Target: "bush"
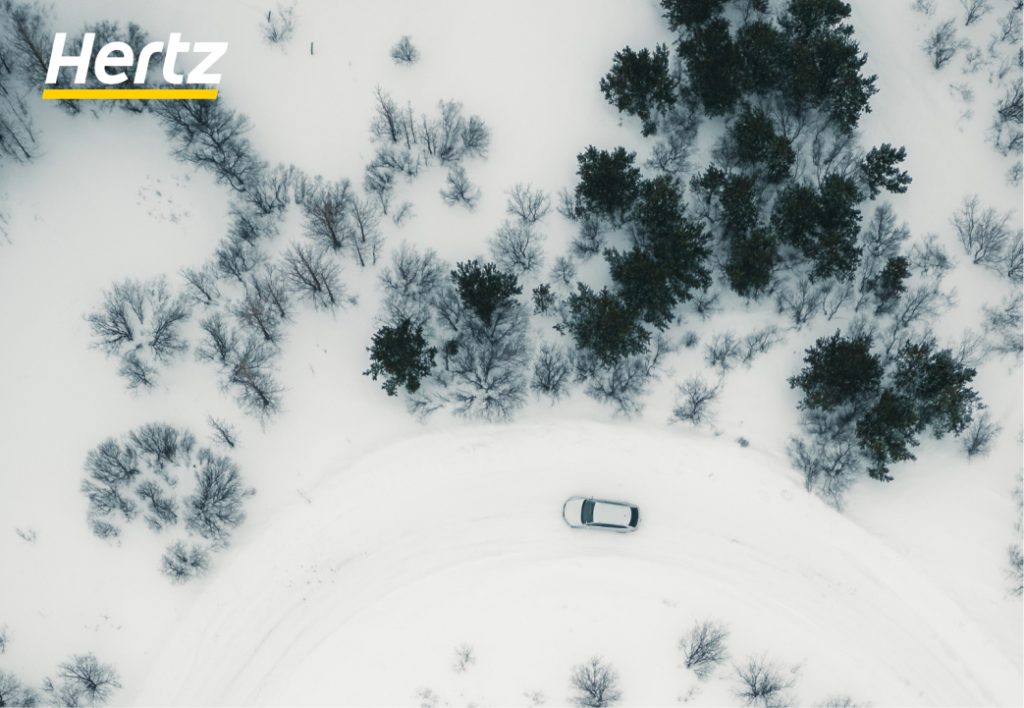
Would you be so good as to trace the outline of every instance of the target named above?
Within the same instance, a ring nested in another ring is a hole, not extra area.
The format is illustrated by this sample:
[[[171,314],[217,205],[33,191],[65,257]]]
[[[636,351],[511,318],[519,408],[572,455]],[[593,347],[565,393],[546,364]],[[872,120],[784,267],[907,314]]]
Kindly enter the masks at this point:
[[[280,44],[289,41],[293,35],[295,27],[295,2],[289,5],[279,4],[274,12],[268,10],[263,27],[263,33],[265,40],[271,44]]]
[[[739,685],[735,694],[748,705],[759,705],[765,708],[782,708],[791,704],[788,694],[794,683],[792,678],[784,675],[782,671],[764,657],[750,657],[744,665],[735,667]]]
[[[543,257],[543,252],[540,244],[543,240],[542,236],[534,231],[531,227],[523,223],[516,224],[506,220],[498,230],[491,243],[490,250],[496,264],[505,271],[520,275],[535,271],[540,267]]]
[[[586,708],[601,708],[614,705],[621,699],[621,692],[618,688],[618,676],[611,666],[605,663],[598,657],[593,657],[587,663],[578,665],[573,669],[570,681],[571,687],[575,689],[576,693],[571,700],[574,705]]]
[[[441,195],[446,204],[450,206],[461,204],[470,210],[474,209],[481,195],[480,190],[470,183],[463,167],[456,163],[448,171],[446,178],[446,187],[441,190]]]
[[[121,688],[117,672],[109,665],[100,663],[93,654],[75,655],[59,665],[56,681],[46,677],[43,684],[43,691],[54,704],[62,706],[77,706],[81,705],[102,706],[109,701],[116,689]]]
[[[419,59],[419,52],[412,43],[410,36],[404,34],[400,39],[390,50],[390,55],[396,64],[412,65]]]
[[[696,622],[687,636],[680,640],[679,646],[684,656],[686,667],[692,670],[699,679],[706,680],[717,666],[728,658],[728,654],[725,643],[728,636],[728,630],[720,623],[705,620],[701,622]]]
[[[404,387],[408,393],[414,393],[419,389],[421,379],[429,375],[434,365],[436,349],[428,346],[423,334],[423,326],[414,324],[409,318],[404,318],[394,326],[381,326],[373,336],[372,343],[369,349],[372,366],[363,373],[376,381],[379,376],[384,376],[382,387],[389,396],[396,395],[398,387]]]
[[[699,426],[705,423],[710,423],[715,416],[710,406],[717,398],[720,389],[718,385],[710,386],[698,375],[677,386],[677,400],[671,416],[676,420],[688,422],[695,426]]]
[[[974,418],[961,442],[962,447],[969,458],[986,456],[990,453],[994,440],[1001,430],[1001,426],[993,420],[987,408]]]
[[[530,388],[537,393],[549,396],[553,401],[557,401],[567,394],[568,386],[570,382],[573,368],[571,360],[564,350],[553,345],[545,343],[541,347],[534,365],[533,373]]]
[[[180,541],[169,546],[162,559],[162,571],[175,583],[184,583],[203,574],[208,570],[209,562],[209,554],[203,547],[195,545],[188,547]]]

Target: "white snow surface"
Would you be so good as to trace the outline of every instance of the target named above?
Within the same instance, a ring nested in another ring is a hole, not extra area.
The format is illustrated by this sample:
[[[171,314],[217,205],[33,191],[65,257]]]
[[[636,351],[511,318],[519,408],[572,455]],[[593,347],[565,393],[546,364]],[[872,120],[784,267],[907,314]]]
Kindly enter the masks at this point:
[[[690,311],[672,336],[695,329],[702,345],[671,355],[640,416],[626,421],[579,393],[556,405],[532,401],[510,426],[478,426],[441,414],[420,425],[364,375],[367,342],[377,325],[379,269],[346,264],[342,280],[359,301],[333,315],[302,311],[288,330],[280,363],[285,412],[262,428],[218,389],[215,370],[186,356],[162,372],[157,391],[128,393],[111,360],[92,348],[84,317],[114,279],[166,276],[180,288],[179,269],[204,263],[226,231],[231,194],[208,175],[176,162],[155,119],[118,112],[70,117],[41,102],[33,108],[44,154],[33,162],[0,171],[0,374],[0,623],[10,637],[0,665],[35,685],[71,653],[93,652],[121,673],[117,704],[420,704],[424,688],[451,705],[522,705],[537,690],[556,706],[569,699],[569,668],[599,654],[617,668],[627,705],[736,704],[731,665],[701,684],[683,666],[677,642],[698,618],[728,623],[733,662],[764,653],[795,674],[794,696],[810,705],[838,692],[875,705],[1022,705],[1024,617],[1020,598],[1008,594],[1006,548],[1019,539],[1012,493],[1021,474],[1022,377],[1019,361],[994,357],[980,364],[975,386],[1003,429],[990,456],[968,462],[956,441],[923,439],[915,461],[894,466],[894,482],[860,481],[840,514],[806,492],[785,459],[786,439],[798,430],[797,395],[786,384],[812,340],[846,325],[820,319],[726,379],[713,428],[701,434],[668,422],[676,383],[707,370],[702,348],[714,333],[782,323],[773,305],[723,297],[723,311],[704,323]],[[597,89],[615,50],[672,41],[654,0],[528,2],[299,2],[297,36],[283,51],[261,42],[262,3],[105,1],[55,3],[55,29],[75,32],[88,19],[134,20],[154,36],[228,40],[222,100],[253,120],[252,141],[264,159],[357,184],[373,151],[367,136],[375,84],[426,112],[444,97],[461,101],[493,128],[490,155],[465,166],[484,194],[475,212],[447,208],[438,197],[444,170],[429,169],[396,196],[414,202],[416,217],[401,229],[384,223],[387,252],[405,240],[454,261],[487,254],[487,241],[504,217],[504,189],[527,181],[552,193],[575,182],[575,155],[589,144],[650,152],[635,120],[618,116]],[[906,195],[886,196],[918,240],[933,231],[959,263],[949,279],[957,289],[957,305],[934,325],[939,342],[949,346],[1009,291],[1008,283],[963,258],[947,220],[964,195],[976,193],[1020,222],[1021,189],[1005,184],[1006,162],[985,140],[996,88],[952,65],[935,73],[919,47],[928,28],[961,10],[957,0],[940,0],[934,19],[913,13],[907,0],[853,2],[854,26],[880,90],[861,125],[863,145],[906,144],[914,183]],[[239,425],[241,445],[232,455],[257,493],[230,549],[213,556],[209,576],[175,587],[159,574],[159,555],[171,539],[133,524],[117,546],[90,536],[80,484],[86,451],[147,421],[166,421],[205,436],[209,413]],[[573,494],[627,500],[641,507],[641,528],[628,535],[569,530],[560,519],[561,503]],[[543,223],[547,263],[566,251],[574,226],[552,212]],[[423,57],[414,67],[394,67],[387,49],[408,33]],[[273,248],[303,239],[301,218],[293,207]],[[463,674],[453,671],[456,645],[472,645],[477,660]],[[948,87],[962,80],[975,90],[972,118]]]

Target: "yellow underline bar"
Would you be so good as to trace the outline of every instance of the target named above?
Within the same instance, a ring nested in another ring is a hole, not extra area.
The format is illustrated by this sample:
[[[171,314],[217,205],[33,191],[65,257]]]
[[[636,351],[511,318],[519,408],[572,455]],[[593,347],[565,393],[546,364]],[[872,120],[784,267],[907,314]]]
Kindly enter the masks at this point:
[[[128,89],[115,88],[111,89],[42,89],[42,100],[122,100],[126,99],[147,100],[180,100],[184,99],[199,100],[215,100],[218,95],[218,89],[152,89],[134,88]]]

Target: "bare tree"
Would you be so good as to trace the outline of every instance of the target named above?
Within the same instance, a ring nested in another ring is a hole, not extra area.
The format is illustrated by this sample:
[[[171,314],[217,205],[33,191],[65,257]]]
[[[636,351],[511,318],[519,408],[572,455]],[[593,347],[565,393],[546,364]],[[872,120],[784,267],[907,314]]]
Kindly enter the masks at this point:
[[[1007,278],[1016,283],[1020,283],[1024,274],[1024,240],[1024,231],[1018,230],[1016,238],[1007,246],[1005,250],[1002,269]]]
[[[997,306],[984,306],[984,314],[985,318],[984,329],[988,339],[988,346],[990,351],[1000,354],[1011,354],[1020,355],[1024,348],[1022,338],[1022,299],[1020,291],[1006,298]]]
[[[344,290],[340,282],[340,268],[332,258],[326,248],[313,245],[296,244],[291,246],[284,256],[284,273],[294,291],[301,297],[311,303],[315,309],[334,310],[340,305]]]
[[[470,182],[463,167],[459,164],[454,164],[448,171],[446,178],[446,187],[440,191],[445,203],[450,206],[461,204],[470,210],[474,209],[481,195],[480,190]]]
[[[284,320],[277,305],[263,291],[251,286],[246,292],[243,298],[233,309],[233,313],[244,329],[253,334],[260,337],[267,343],[275,346],[279,344],[283,338]]]
[[[1024,129],[1021,124],[1024,119],[1024,82],[1018,78],[1009,84],[1003,95],[996,104],[996,110],[990,133],[997,149],[1004,155],[1016,154],[1018,161],[1024,140]],[[1018,29],[1020,24],[1020,18],[1018,14],[1017,21]]]
[[[955,55],[958,51],[966,46],[965,41],[958,37],[955,20],[951,19],[935,27],[926,40],[923,47],[930,59],[934,68],[938,70],[947,64]]]
[[[217,285],[217,276],[211,264],[207,264],[198,269],[186,268],[181,273],[189,287],[187,293],[196,304],[207,306],[212,306],[221,294]]]
[[[778,328],[773,325],[769,325],[758,330],[753,331],[744,338],[743,343],[743,347],[740,359],[742,363],[749,367],[754,359],[759,355],[767,353],[774,345],[782,341],[782,335]]]
[[[270,368],[273,351],[267,344],[256,337],[250,336],[235,349],[225,370],[224,386],[235,389],[239,405],[248,412],[264,420],[276,413],[280,408],[282,388],[274,378]]]
[[[1024,550],[1019,543],[1009,547],[1008,551],[1009,567],[1007,572],[1011,582],[1011,592],[1018,597],[1024,594]]]
[[[863,468],[857,445],[848,435],[839,434],[829,435],[815,435],[805,438],[791,438],[787,450],[792,465],[804,475],[805,486],[808,491],[813,491],[837,509],[842,509],[845,494],[852,485]]]
[[[564,287],[571,287],[576,279],[577,273],[577,269],[575,263],[570,257],[562,256],[557,256],[552,266],[550,278]]]
[[[686,667],[692,670],[699,679],[706,680],[717,666],[729,658],[725,642],[728,637],[728,631],[722,623],[707,620],[695,622],[687,636],[680,640],[679,646],[684,656]]]
[[[987,0],[960,0],[960,4],[963,6],[965,14],[964,17],[964,25],[969,26],[975,23],[987,14],[992,8]]]
[[[350,207],[352,219],[355,229],[351,242],[351,247],[359,265],[363,268],[368,262],[376,264],[383,241],[379,227],[382,211],[377,205],[370,201],[353,198]]]
[[[677,400],[672,412],[673,420],[689,422],[696,427],[713,421],[714,415],[710,405],[716,400],[720,390],[720,385],[710,386],[701,376],[694,376],[677,386]]]
[[[622,695],[618,687],[618,676],[611,666],[603,662],[601,658],[595,656],[585,663],[574,667],[571,675],[570,686],[577,692],[571,699],[573,704],[585,708],[601,708],[614,705],[620,700]]]
[[[225,546],[232,531],[244,521],[245,515],[242,506],[245,498],[255,493],[253,489],[243,486],[237,465],[228,458],[215,455],[204,448],[199,454],[199,468],[196,472],[196,488],[194,493],[185,500],[187,528],[218,546]]]
[[[234,426],[224,420],[212,416],[208,416],[207,421],[212,430],[212,439],[218,444],[234,449],[238,442],[237,432]]]
[[[550,199],[541,189],[534,190],[530,184],[517,183],[509,190],[506,211],[509,215],[517,217],[524,225],[531,226],[543,218],[550,210]]]
[[[972,259],[973,263],[990,267],[999,268],[1003,257],[1003,251],[1010,237],[1009,227],[1010,213],[999,215],[994,208],[981,209],[978,197],[976,195],[965,199],[959,211],[951,217],[958,239],[966,252]]]
[[[27,103],[28,90],[16,80],[15,72],[16,68],[15,60],[6,46],[7,41],[0,30],[0,164],[5,159],[20,163],[28,162],[35,157],[38,151],[37,134],[32,122]],[[4,8],[0,8],[0,20],[7,14]]]
[[[464,643],[455,648],[455,659],[453,665],[453,670],[457,673],[463,673],[477,661],[473,647]]]
[[[179,541],[169,545],[162,558],[162,571],[176,584],[184,583],[206,573],[209,566],[209,552],[201,546],[193,544],[187,547],[183,542]]]
[[[543,240],[543,236],[534,231],[527,223],[514,223],[506,220],[499,228],[491,242],[490,247],[492,256],[497,264],[502,270],[520,275],[533,272],[540,267],[544,255],[540,244]]]
[[[384,292],[384,310],[390,323],[396,323],[407,318],[416,326],[424,326],[429,319],[432,303],[437,297],[445,281],[448,268],[438,257],[435,251],[429,249],[421,253],[407,243],[403,243],[393,254],[391,264],[383,270],[380,279]]]
[[[1001,426],[993,420],[989,411],[985,409],[974,416],[970,425],[961,439],[961,445],[969,459],[986,456],[991,450],[994,440],[1001,430]]]
[[[765,708],[783,708],[792,704],[788,694],[794,683],[793,679],[787,676],[771,662],[764,657],[749,657],[745,664],[735,667],[739,685],[735,694],[744,701],[746,705],[759,705]]]
[[[534,367],[530,388],[537,393],[549,396],[553,401],[557,401],[567,394],[573,368],[571,360],[565,350],[549,343],[544,343],[540,348]]]
[[[909,255],[912,266],[924,276],[940,279],[953,267],[953,263],[943,247],[939,243],[938,235],[933,233],[926,236],[924,242],[912,244]]]
[[[155,480],[147,479],[140,483],[136,488],[135,493],[147,504],[148,514],[144,517],[148,526],[155,531],[160,531],[166,526],[174,525],[178,522],[177,504],[173,498],[165,495],[163,489]]]
[[[69,660],[59,664],[56,681],[46,677],[43,683],[43,690],[56,705],[67,706],[77,706],[81,705],[102,706],[108,702],[115,690],[121,688],[117,672],[109,665],[100,663],[93,654],[73,655]]]
[[[396,64],[412,65],[419,59],[419,52],[412,43],[410,36],[405,35],[391,48],[390,55]]]
[[[34,689],[24,684],[12,673],[0,669],[0,706],[21,706],[27,708],[39,705],[39,697]]]
[[[268,10],[263,25],[263,34],[266,41],[275,45],[288,42],[293,37],[296,22],[295,11],[295,2],[288,4],[278,3],[276,10]]]
[[[351,205],[353,200],[349,181],[344,179],[332,184],[319,183],[310,188],[309,192],[303,199],[302,207],[306,220],[305,228],[308,235],[315,241],[336,252],[348,247],[355,235],[355,229],[352,222]]]
[[[243,286],[247,284],[247,276],[266,260],[266,256],[259,248],[250,242],[235,238],[225,238],[220,243],[215,251],[213,263],[217,271],[224,277],[236,280]]]

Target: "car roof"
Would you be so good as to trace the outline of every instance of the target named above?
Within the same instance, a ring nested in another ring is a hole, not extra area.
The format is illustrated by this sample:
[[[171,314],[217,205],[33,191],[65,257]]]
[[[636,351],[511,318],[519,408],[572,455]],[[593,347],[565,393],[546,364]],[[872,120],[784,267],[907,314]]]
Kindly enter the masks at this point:
[[[631,506],[620,503],[598,500],[594,500],[593,519],[592,523],[601,525],[616,526],[624,527],[628,526],[631,518]]]

